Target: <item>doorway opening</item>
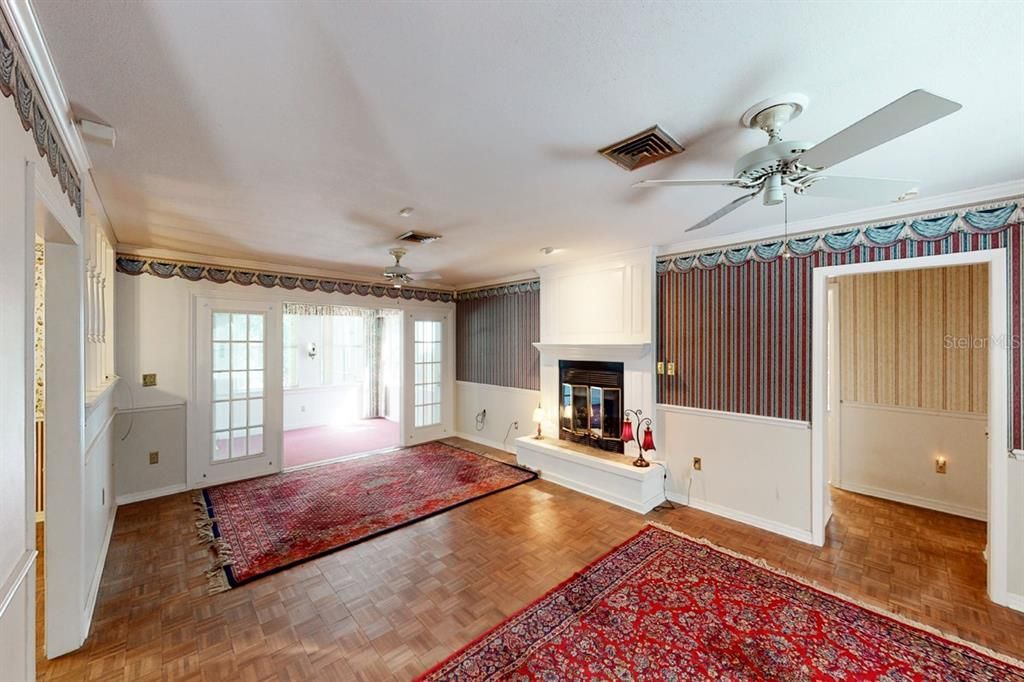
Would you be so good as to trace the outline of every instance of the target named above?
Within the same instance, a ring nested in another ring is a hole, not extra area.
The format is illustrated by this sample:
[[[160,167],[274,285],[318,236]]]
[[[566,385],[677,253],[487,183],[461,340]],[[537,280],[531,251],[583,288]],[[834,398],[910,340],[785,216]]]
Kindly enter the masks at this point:
[[[897,566],[900,557],[941,556],[946,569],[930,575],[931,586],[941,590],[944,580],[984,587],[987,507],[988,353],[989,349],[988,268],[982,263],[933,268],[843,275],[829,281],[826,418],[828,431],[827,458],[832,533],[871,538],[879,561],[887,556]],[[905,578],[912,582],[917,573],[907,565]]]
[[[402,334],[402,316],[399,310],[298,303],[284,303],[282,311],[283,339],[283,464],[285,469],[327,463],[354,455],[391,449],[400,445]]]
[[[946,555],[953,545],[965,551],[962,569],[972,574],[994,603],[1007,604],[1008,495],[1007,478],[1007,387],[1006,318],[1007,282],[1005,249],[990,250],[818,268],[814,272],[812,357],[812,532],[815,544],[824,544],[826,526],[832,518],[831,534],[851,529],[857,519],[874,519],[855,531],[862,541],[881,536],[897,543],[909,534],[936,541],[931,555]]]

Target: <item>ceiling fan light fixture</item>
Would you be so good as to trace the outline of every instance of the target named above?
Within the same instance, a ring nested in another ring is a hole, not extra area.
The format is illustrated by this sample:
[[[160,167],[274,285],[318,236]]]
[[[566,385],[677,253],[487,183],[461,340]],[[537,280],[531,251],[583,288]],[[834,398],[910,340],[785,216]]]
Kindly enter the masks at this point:
[[[766,181],[763,201],[764,205],[769,206],[778,205],[784,201],[784,193],[781,174],[771,174]]]

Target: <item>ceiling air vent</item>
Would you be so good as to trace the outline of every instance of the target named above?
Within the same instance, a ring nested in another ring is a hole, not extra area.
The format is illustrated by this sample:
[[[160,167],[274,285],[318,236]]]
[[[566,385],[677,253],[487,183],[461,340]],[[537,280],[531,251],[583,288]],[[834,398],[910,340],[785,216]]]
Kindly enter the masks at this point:
[[[659,126],[655,126],[599,150],[599,153],[624,169],[632,171],[682,152],[684,148]]]
[[[441,235],[432,234],[413,230],[414,231],[408,231],[398,236],[396,239],[400,241],[422,244],[426,244],[441,239]]]

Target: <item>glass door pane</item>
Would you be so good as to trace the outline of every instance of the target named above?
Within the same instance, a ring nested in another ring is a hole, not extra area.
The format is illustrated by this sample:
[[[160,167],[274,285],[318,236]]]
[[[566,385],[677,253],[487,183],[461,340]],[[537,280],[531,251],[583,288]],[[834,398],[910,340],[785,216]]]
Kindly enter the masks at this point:
[[[264,339],[265,313],[213,311],[212,324],[211,402],[212,416],[212,462],[220,462],[263,454],[263,431]]]
[[[437,320],[416,320],[414,324],[413,351],[414,381],[414,396],[413,408],[415,428],[440,424],[442,419],[442,374],[441,370],[442,348],[442,322]]]

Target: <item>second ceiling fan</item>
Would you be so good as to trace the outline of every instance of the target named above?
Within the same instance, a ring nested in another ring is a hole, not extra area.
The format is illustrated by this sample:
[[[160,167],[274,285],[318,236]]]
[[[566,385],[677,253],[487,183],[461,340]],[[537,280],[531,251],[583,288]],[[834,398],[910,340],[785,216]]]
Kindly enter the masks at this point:
[[[851,199],[896,201],[916,195],[919,182],[914,180],[838,176],[822,174],[828,168],[955,112],[961,108],[960,104],[919,89],[907,94],[815,145],[801,141],[782,139],[781,128],[798,116],[807,106],[808,100],[805,95],[793,93],[763,100],[746,111],[740,120],[745,127],[762,129],[769,137],[768,144],[741,157],[736,163],[733,178],[717,179],[685,179],[647,180],[636,183],[634,187],[697,186],[727,186],[749,191],[686,230],[700,230],[762,194],[764,205],[775,205],[783,202],[785,189],[790,188],[794,194]]]

